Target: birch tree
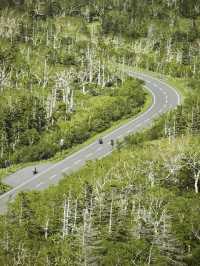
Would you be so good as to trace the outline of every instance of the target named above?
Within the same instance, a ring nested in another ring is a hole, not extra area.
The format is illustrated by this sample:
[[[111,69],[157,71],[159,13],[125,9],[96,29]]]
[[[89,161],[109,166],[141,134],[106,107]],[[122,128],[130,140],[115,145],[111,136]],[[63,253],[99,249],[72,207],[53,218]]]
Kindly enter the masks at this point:
[[[155,255],[156,249],[160,250],[161,254],[163,254],[167,259],[172,261],[178,265],[183,265],[179,261],[177,254],[179,254],[180,250],[178,242],[173,236],[171,226],[171,216],[169,215],[162,199],[154,198],[155,197],[150,197],[147,208],[144,204],[139,206],[137,213],[137,218],[136,223],[138,224],[139,228],[140,235],[147,239],[149,239],[150,243],[147,261],[147,265],[151,265],[155,259]],[[155,253],[154,251],[155,248]]]
[[[191,171],[193,180],[194,180],[194,189],[196,194],[200,193],[199,192],[199,188],[200,172],[200,153],[197,151],[191,151],[187,153],[184,159],[184,161],[189,170]]]
[[[71,213],[71,208],[70,204],[71,200],[70,194],[66,200],[66,198],[64,199],[63,212],[63,220],[62,235],[62,239],[63,239],[67,236],[69,235],[69,220]]]
[[[4,65],[0,66],[0,90],[1,94],[3,92],[5,87],[9,85],[9,74],[7,70],[6,71],[6,67],[7,66]]]

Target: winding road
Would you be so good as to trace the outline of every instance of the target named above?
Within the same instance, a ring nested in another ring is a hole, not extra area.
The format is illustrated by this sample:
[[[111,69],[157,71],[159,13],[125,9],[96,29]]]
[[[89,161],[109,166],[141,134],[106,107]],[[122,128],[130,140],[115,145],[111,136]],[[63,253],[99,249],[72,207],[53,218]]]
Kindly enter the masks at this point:
[[[53,165],[46,165],[39,174],[32,176],[32,172],[30,168],[26,170],[27,172],[27,179],[22,178],[19,183],[15,184],[13,178],[13,184],[11,179],[10,185],[13,185],[13,189],[0,196],[0,213],[4,213],[6,211],[8,202],[13,200],[17,194],[21,191],[38,190],[42,190],[50,186],[58,183],[63,178],[63,174],[68,174],[80,168],[89,160],[99,159],[111,153],[112,149],[110,142],[111,139],[116,140],[122,139],[126,136],[150,125],[155,118],[180,104],[181,100],[180,96],[175,89],[160,80],[148,75],[130,71],[127,73],[131,76],[136,77],[144,81],[146,87],[152,95],[153,101],[152,105],[147,111],[131,121],[108,134],[103,139],[103,144],[101,145],[96,141],[84,148],[61,161]]]

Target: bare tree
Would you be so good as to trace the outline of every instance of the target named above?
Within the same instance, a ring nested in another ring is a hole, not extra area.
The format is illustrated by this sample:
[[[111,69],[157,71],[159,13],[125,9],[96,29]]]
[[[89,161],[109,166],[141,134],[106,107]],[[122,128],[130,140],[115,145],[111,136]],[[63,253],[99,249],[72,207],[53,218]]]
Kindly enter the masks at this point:
[[[183,153],[179,153],[177,154],[168,156],[163,156],[164,163],[164,167],[167,171],[168,173],[166,177],[166,179],[171,178],[169,177],[174,178],[175,182],[176,180],[176,174],[180,171],[183,166],[183,162],[182,159],[184,158],[184,154]]]
[[[1,66],[0,67],[0,92],[2,93],[5,87],[9,85],[9,74],[7,70],[6,71],[6,67],[7,66],[3,65]]]
[[[19,31],[20,19],[19,19],[15,16],[14,12],[7,10],[9,9],[4,9],[3,11],[5,12],[1,13],[0,20],[0,37],[1,37],[5,38],[10,39],[11,43],[13,42],[13,38],[19,34]]]
[[[179,262],[180,258],[179,255],[181,253],[178,241],[174,237],[172,233],[171,224],[171,217],[168,213],[163,200],[158,198],[150,197],[148,200],[148,205],[139,203],[141,204],[137,206],[137,214],[136,223],[138,227],[138,233],[150,241],[149,253],[147,259],[147,265],[152,265],[154,258],[155,254],[153,251],[155,248],[160,250],[161,254],[163,254],[167,259],[167,260],[171,261],[177,265],[185,265]]]
[[[192,173],[192,174],[194,181],[194,187],[195,193],[199,193],[199,188],[200,170],[200,153],[197,151],[189,151],[186,155],[184,159],[186,165]]]
[[[111,234],[112,230],[112,222],[113,208],[113,195],[114,197],[113,192],[112,190],[111,197],[110,211],[109,214],[109,226],[108,233]]]
[[[78,199],[75,200],[74,215],[74,219],[72,229],[72,235],[76,230],[76,228],[77,224],[76,226],[77,220],[77,215],[78,203]]]
[[[71,199],[70,195],[70,193],[67,199],[66,198],[64,199],[63,214],[63,220],[62,235],[63,240],[65,237],[66,236],[69,234],[69,220],[71,212],[70,205],[70,200],[71,202],[70,197]]]
[[[45,236],[46,241],[48,237],[49,223],[49,218],[47,218],[45,227],[44,228]]]

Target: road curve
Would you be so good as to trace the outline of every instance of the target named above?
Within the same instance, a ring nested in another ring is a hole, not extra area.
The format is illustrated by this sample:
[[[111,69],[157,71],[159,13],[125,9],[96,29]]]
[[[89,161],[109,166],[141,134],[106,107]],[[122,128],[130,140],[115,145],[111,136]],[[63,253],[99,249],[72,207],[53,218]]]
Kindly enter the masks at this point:
[[[112,148],[110,144],[111,139],[117,140],[122,139],[126,136],[139,130],[150,125],[155,118],[180,104],[181,100],[180,96],[175,89],[168,85],[162,81],[148,75],[137,72],[129,71],[128,74],[130,76],[136,77],[144,81],[146,87],[152,95],[153,102],[150,108],[135,119],[109,133],[103,138],[104,142],[101,146],[97,141],[95,141],[86,147],[68,157],[61,161],[51,166],[47,166],[47,168],[40,173],[23,182],[19,184],[9,191],[1,196],[0,197],[0,213],[4,213],[7,208],[8,202],[12,201],[17,194],[21,191],[38,190],[42,190],[52,185],[56,184],[63,178],[63,174],[68,174],[78,169],[84,165],[88,160],[92,160],[101,158],[111,153],[112,152]],[[28,172],[26,176],[31,175]]]

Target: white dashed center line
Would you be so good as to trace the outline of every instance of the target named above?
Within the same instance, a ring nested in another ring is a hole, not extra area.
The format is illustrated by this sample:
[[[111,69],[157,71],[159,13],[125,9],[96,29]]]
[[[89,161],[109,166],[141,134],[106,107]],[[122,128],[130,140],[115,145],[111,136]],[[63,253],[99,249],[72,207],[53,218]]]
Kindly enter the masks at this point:
[[[58,175],[54,175],[50,177],[50,180],[52,180],[56,178],[57,176]]]
[[[94,155],[91,153],[88,154],[84,157],[88,158]]]
[[[69,167],[67,167],[63,169],[62,172],[65,172],[71,168]]]
[[[141,123],[140,123],[135,126],[136,128],[141,126],[143,124]]]
[[[42,182],[38,184],[34,187],[37,188],[41,187],[41,186],[45,183]]]
[[[83,160],[78,160],[74,162],[74,165],[80,164],[79,163]]]

